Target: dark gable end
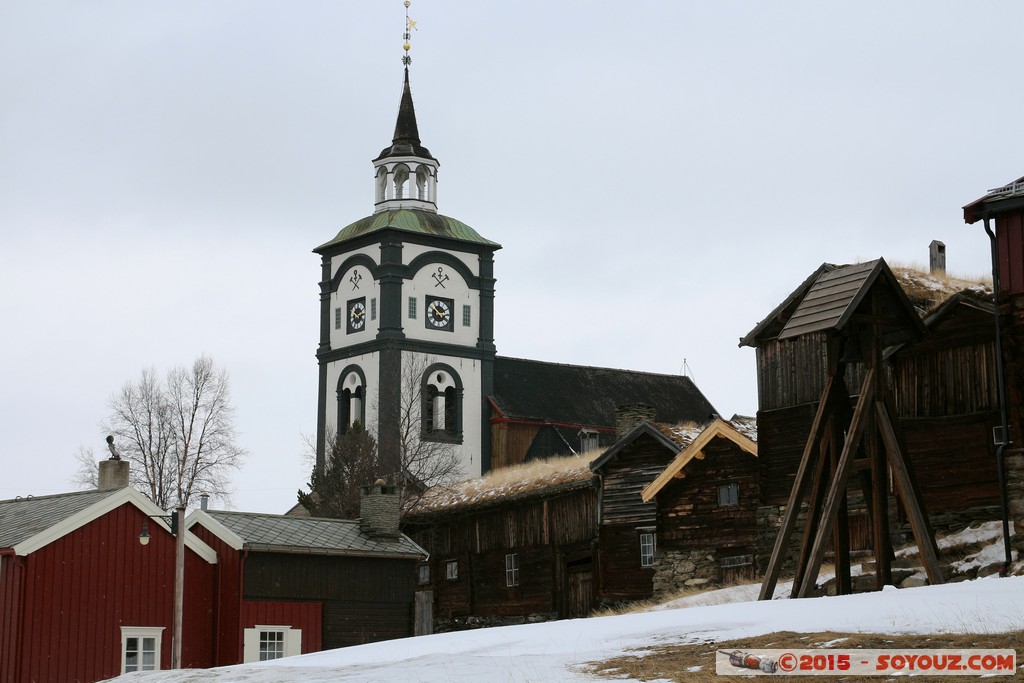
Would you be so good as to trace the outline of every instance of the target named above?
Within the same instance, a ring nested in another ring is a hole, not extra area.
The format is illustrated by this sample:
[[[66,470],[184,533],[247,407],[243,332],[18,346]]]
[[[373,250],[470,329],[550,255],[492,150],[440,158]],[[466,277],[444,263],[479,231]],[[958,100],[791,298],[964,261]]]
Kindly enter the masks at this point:
[[[490,398],[495,407],[507,418],[559,424],[563,426],[580,426],[614,428],[617,407],[624,404],[641,403],[656,407],[658,422],[706,421],[716,410],[689,377],[497,357],[494,366],[494,392]]]

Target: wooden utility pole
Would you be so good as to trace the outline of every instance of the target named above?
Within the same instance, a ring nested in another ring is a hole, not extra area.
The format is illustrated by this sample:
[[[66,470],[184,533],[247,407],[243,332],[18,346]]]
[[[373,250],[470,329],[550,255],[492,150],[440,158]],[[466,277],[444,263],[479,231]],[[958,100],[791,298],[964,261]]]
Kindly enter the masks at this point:
[[[171,669],[181,669],[182,627],[184,592],[185,535],[185,526],[184,522],[185,510],[184,506],[180,506],[174,511],[175,519],[174,526],[176,530],[174,594],[172,647],[171,662]]]

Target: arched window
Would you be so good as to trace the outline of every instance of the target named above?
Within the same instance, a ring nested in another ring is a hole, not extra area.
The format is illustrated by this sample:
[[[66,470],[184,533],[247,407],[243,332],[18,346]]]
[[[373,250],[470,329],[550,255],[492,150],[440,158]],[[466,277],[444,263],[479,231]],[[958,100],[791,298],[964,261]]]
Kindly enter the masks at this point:
[[[416,187],[416,198],[425,201],[431,201],[429,182],[429,172],[425,166],[422,165],[417,168],[415,177]]]
[[[453,368],[445,364],[438,363],[430,366],[425,372],[421,381],[421,436],[424,440],[457,443],[462,443],[463,386],[460,378]]]
[[[366,400],[366,387],[365,376],[359,366],[352,365],[345,368],[339,378],[337,397],[337,428],[338,434],[344,434],[353,423],[357,421],[365,426],[366,420],[365,410]]]
[[[400,199],[408,198],[408,183],[410,176],[409,168],[403,164],[395,166],[393,173],[394,191],[394,199]]]
[[[381,202],[386,199],[387,181],[387,167],[381,166],[378,170],[376,178],[376,202]]]

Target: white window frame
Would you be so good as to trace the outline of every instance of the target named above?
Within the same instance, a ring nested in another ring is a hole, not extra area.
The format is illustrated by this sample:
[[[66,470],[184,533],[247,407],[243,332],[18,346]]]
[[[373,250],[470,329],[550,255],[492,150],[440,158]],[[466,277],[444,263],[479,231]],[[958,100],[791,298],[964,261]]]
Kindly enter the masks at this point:
[[[654,558],[656,551],[656,532],[652,530],[641,531],[639,536],[641,567],[648,568],[654,566]]]
[[[471,327],[472,323],[471,306],[465,303],[462,307],[462,325],[465,327]]]
[[[339,331],[342,327],[341,320],[342,322],[342,317],[341,313],[342,309],[339,307],[335,307],[335,320],[334,329]]]
[[[161,671],[162,633],[165,627],[147,627],[121,626],[121,674],[137,671]],[[127,648],[129,639],[137,639],[139,646],[138,652],[139,660],[134,668],[128,669]],[[144,648],[144,641],[151,638],[154,642],[154,661],[152,667],[147,667],[142,660],[142,655],[149,651]]]
[[[452,560],[446,560],[446,579],[450,581],[458,580],[458,562],[457,558]]]
[[[302,630],[288,625],[262,625],[258,624],[251,628],[243,629],[243,663],[260,662],[260,648],[261,634],[270,632],[283,634],[283,657],[289,657],[301,654],[302,642]]]
[[[518,553],[510,553],[505,556],[506,587],[512,587],[519,586],[520,579],[519,574],[519,562]]]
[[[417,319],[417,301],[416,297],[408,297],[408,319]]]
[[[429,585],[431,582],[431,568],[429,564],[420,564],[417,568],[417,580],[419,585]]]

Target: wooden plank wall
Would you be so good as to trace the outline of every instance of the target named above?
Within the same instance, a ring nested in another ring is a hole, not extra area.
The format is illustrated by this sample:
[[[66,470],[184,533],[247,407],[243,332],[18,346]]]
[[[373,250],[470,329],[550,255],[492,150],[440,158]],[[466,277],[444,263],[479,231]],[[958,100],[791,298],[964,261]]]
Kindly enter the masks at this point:
[[[18,680],[16,676],[20,659],[20,651],[18,647],[22,618],[21,612],[24,583],[24,571],[25,559],[12,556],[0,556],[0,682],[13,683]]]
[[[892,374],[897,413],[901,418],[923,418],[956,415],[969,415],[998,409],[998,392],[995,374],[995,354],[994,341],[942,349],[929,348],[924,351],[899,355],[893,359]]]
[[[457,509],[447,513],[405,518],[402,530],[430,553],[430,582],[419,588],[433,590],[435,617],[442,619],[473,616],[517,616],[537,612],[564,612],[563,594],[566,578],[564,565],[571,560],[586,559],[596,536],[596,486],[592,485],[546,497],[521,499],[487,507]],[[505,555],[519,553],[520,586],[506,587]],[[457,561],[458,574],[456,579],[447,579],[447,563]]]
[[[901,420],[908,453],[921,489],[926,511],[930,514],[999,504],[998,475],[992,441],[992,428],[1000,423],[998,411],[973,415]]]
[[[756,537],[756,511],[760,504],[759,479],[757,458],[726,439],[716,438],[710,442],[704,450],[704,460],[693,459],[684,470],[686,477],[672,480],[657,496],[658,511],[657,542],[660,550],[695,551],[740,548],[735,554],[753,554]],[[718,489],[719,484],[736,484],[738,488],[738,501],[737,505],[719,506]]]
[[[491,425],[492,438],[491,451],[491,466],[493,470],[520,464],[525,461],[525,455],[539,432],[539,426],[535,425],[508,423],[496,423]]]
[[[624,449],[601,469],[602,483],[601,524],[645,524],[654,525],[656,517],[656,502],[643,502],[640,492],[659,475],[679,451],[667,448],[645,433]]]
[[[318,601],[250,601],[241,601],[240,614],[239,636],[243,637],[242,630],[260,625],[270,625],[289,626],[302,631],[301,646],[301,654],[320,652],[323,648],[322,637],[322,603]]]
[[[407,559],[336,557],[265,553],[250,553],[245,563],[244,596],[246,600],[304,601],[315,600],[323,602],[322,641],[325,649],[409,636],[413,635],[413,620],[415,561]]]
[[[23,629],[18,635],[21,649],[19,674],[22,680],[47,681],[102,680],[121,673],[121,626],[162,626],[166,629],[162,638],[161,667],[170,666],[175,538],[160,526],[150,523],[151,541],[144,547],[137,540],[147,514],[127,503],[42,548],[27,557],[24,566],[25,591],[22,615],[32,615],[22,621]],[[206,667],[212,664],[214,567],[187,549],[182,658],[184,667]]]
[[[642,567],[639,542],[639,531],[636,524],[603,524],[599,529],[597,584],[597,596],[600,601],[612,603],[648,599],[653,595],[653,585],[654,569]],[[649,526],[654,527],[653,518]]]

